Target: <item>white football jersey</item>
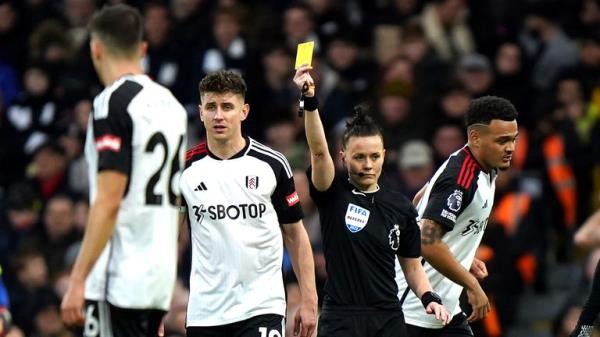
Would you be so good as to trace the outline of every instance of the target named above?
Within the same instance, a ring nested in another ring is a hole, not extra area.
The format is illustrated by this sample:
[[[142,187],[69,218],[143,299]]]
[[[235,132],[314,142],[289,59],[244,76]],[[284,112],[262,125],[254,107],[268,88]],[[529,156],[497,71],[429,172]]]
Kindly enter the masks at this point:
[[[467,145],[460,150],[454,153],[444,162],[428,183],[425,193],[417,206],[419,224],[421,218],[430,219],[441,225],[447,230],[442,239],[452,253],[455,259],[465,268],[469,270],[484,233],[493,204],[494,197],[496,172],[492,171],[488,173],[482,170]],[[420,300],[408,287],[402,272],[397,262],[396,277],[401,301],[406,323],[425,328],[442,328],[443,324],[432,315],[427,314]],[[463,287],[455,283],[433,268],[429,263],[425,262],[423,266],[434,291],[440,295],[444,305],[453,316],[461,312],[459,300]]]
[[[114,233],[93,268],[86,282],[85,298],[91,300],[105,300],[118,307],[136,309],[155,309],[168,310],[176,276],[177,261],[178,212],[175,204],[179,193],[175,183],[183,168],[187,118],[185,110],[170,92],[144,75],[129,75],[121,78],[106,88],[94,99],[93,108],[87,133],[85,153],[89,164],[90,192],[90,203],[94,202],[97,189],[96,173],[103,170],[115,170],[126,174],[129,179],[118,214]]]
[[[285,316],[286,306],[282,273],[283,240],[280,226],[299,221],[303,216],[289,164],[283,155],[247,137],[245,148],[231,158],[223,160],[211,154],[204,142],[186,153],[186,164],[180,180],[180,188],[187,207],[191,232],[192,258],[190,281],[190,291],[187,314],[187,326],[214,326],[238,322],[258,315],[273,314]]]

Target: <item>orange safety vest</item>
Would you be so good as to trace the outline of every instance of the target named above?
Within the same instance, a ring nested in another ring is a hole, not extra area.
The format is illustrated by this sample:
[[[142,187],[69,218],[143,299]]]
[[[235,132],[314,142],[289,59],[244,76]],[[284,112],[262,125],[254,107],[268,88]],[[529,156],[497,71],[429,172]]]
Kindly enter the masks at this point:
[[[507,236],[512,236],[516,233],[521,220],[528,214],[531,204],[531,198],[527,193],[521,192],[511,192],[502,197],[496,205],[492,214],[493,222],[502,226]],[[522,279],[525,284],[533,284],[535,277],[537,266],[537,262],[534,255],[530,251],[520,255],[515,262],[516,267]]]
[[[571,167],[566,159],[564,147],[564,142],[561,136],[557,134],[552,134],[543,141],[543,153],[546,163],[546,170],[551,183],[561,205],[563,210],[563,224],[568,228],[573,228],[576,223],[577,202],[576,185],[575,177]]]

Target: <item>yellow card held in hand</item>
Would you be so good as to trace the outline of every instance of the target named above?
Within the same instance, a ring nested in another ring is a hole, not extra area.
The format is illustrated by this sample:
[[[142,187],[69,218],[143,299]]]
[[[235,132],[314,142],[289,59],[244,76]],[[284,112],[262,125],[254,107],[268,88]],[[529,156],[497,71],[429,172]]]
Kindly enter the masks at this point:
[[[314,46],[314,41],[310,41],[304,43],[298,44],[296,59],[295,65],[295,69],[298,69],[300,66],[305,65],[311,65]]]

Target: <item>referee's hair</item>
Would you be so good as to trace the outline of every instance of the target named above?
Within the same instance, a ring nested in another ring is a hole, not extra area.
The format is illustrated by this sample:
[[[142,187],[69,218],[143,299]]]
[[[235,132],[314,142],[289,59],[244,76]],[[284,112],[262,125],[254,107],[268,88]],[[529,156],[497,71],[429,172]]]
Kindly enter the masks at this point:
[[[228,70],[223,69],[206,75],[199,83],[199,93],[201,98],[203,94],[208,92],[220,94],[229,93],[240,95],[245,98],[247,87],[245,81],[238,73]]]
[[[379,136],[383,139],[382,131],[378,124],[375,121],[368,113],[368,108],[365,106],[359,105],[354,107],[354,115],[351,119],[346,122],[346,127],[342,137],[342,144],[345,149],[350,138],[354,137],[358,137]]]
[[[117,5],[105,6],[99,11],[94,14],[89,23],[88,28],[92,37],[99,39],[113,55],[131,57],[135,55],[138,50],[139,43],[143,40],[143,18],[138,10],[128,5],[122,4]]]
[[[489,125],[493,119],[497,119],[505,121],[511,121],[516,120],[518,113],[513,104],[509,101],[507,99],[495,96],[484,96],[473,100],[472,100],[465,116],[465,123],[467,128],[474,124],[482,124]]]

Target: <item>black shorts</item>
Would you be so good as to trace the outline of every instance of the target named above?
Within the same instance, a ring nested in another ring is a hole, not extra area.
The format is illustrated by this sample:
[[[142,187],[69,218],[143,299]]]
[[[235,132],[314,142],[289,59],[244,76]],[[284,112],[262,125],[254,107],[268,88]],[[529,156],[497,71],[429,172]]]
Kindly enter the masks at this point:
[[[320,313],[317,336],[322,337],[405,337],[410,336],[407,333],[402,311],[385,311],[381,310],[373,311],[336,311],[325,310]]]
[[[461,312],[453,317],[449,324],[444,327],[440,329],[429,329],[407,324],[407,331],[411,337],[472,337],[474,336],[473,332],[468,323],[466,314]]]
[[[156,337],[158,333],[158,329],[165,312],[165,311],[153,309],[128,309],[116,307],[105,301],[96,301],[86,300],[85,305],[85,322],[83,332],[83,337]]]
[[[186,330],[186,336],[189,337],[282,337],[285,329],[285,321],[283,316],[274,314],[266,314],[257,316],[238,322],[217,326],[188,326]]]

